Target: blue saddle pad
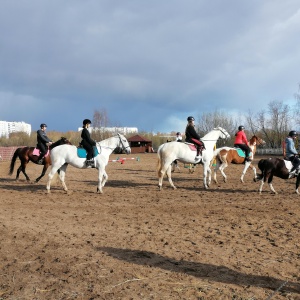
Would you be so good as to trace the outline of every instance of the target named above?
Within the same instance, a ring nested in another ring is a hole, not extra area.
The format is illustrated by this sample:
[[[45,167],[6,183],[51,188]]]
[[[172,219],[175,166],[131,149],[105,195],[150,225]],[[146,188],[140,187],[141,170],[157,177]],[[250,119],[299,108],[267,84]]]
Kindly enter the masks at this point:
[[[78,157],[82,158],[86,158],[87,154],[86,150],[84,148],[78,147],[77,149],[77,153]],[[99,154],[97,149],[98,148],[94,146],[93,149],[94,153],[94,157],[95,157]]]
[[[245,154],[242,149],[238,148],[235,148],[237,152],[240,157],[245,157]]]

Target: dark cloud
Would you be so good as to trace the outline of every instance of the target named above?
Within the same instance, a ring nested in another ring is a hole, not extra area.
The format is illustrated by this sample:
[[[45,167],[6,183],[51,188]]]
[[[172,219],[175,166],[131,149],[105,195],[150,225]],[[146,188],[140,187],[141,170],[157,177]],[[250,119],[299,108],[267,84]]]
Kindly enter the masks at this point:
[[[134,127],[148,131],[181,131],[185,124],[187,115],[197,115],[218,109],[245,112],[249,109],[266,108],[268,102],[276,99],[290,101],[298,87],[299,77],[297,68],[300,58],[297,46],[300,17],[298,1],[215,1],[211,2],[195,0],[165,2],[161,1],[54,1],[27,0],[18,2],[2,1],[0,5],[0,32],[1,36],[0,63],[0,119],[10,121],[25,121],[36,127],[43,121],[49,123],[49,127],[58,131],[75,130],[80,126],[83,118],[91,118],[95,110],[106,109],[112,125]]]

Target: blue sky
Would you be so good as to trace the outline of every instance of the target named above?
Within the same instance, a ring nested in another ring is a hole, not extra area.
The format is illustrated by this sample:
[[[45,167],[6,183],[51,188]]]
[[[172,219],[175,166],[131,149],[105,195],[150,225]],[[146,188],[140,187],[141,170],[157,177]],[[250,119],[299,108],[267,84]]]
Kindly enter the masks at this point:
[[[106,110],[111,126],[138,127],[139,131],[167,132],[184,130],[187,116],[192,115],[197,118],[203,113],[220,110],[239,115],[267,108],[269,102],[275,100],[291,103],[295,101],[294,94],[298,92],[300,57],[299,41],[300,31],[300,4],[298,0],[226,0],[215,0],[211,1],[197,0],[144,1],[140,0],[50,0],[0,0],[0,7],[0,121],[23,121],[31,124],[33,130],[38,129],[40,123],[47,123],[49,130],[63,131],[75,130],[82,125],[82,120],[86,118],[92,119],[95,110]]]

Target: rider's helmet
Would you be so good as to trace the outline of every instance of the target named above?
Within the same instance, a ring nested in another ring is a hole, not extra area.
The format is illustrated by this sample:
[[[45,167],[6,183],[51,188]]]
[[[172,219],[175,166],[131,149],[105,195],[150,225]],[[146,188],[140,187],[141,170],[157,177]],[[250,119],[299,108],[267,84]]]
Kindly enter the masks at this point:
[[[242,125],[241,124],[238,128],[239,132],[241,130],[244,130],[246,128]]]
[[[92,120],[87,119],[84,119],[83,122],[84,127],[85,125],[93,123],[90,121]]]
[[[46,127],[48,126],[44,123],[43,122],[40,126],[40,128]]]
[[[179,132],[176,133],[177,137],[178,136],[182,134]]]
[[[187,118],[187,121],[194,121],[195,120],[194,117],[190,116]]]
[[[297,132],[293,130],[289,132],[289,136],[292,137],[293,137],[297,136]]]

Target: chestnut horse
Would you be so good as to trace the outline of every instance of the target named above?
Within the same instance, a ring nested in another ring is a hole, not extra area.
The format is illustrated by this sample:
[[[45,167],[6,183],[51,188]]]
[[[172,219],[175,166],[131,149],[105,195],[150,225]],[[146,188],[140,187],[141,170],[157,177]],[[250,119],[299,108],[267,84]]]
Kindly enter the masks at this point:
[[[273,158],[274,157],[266,159],[261,159],[258,163],[258,168],[261,170],[262,174],[258,174],[252,179],[256,182],[262,180],[260,185],[259,192],[261,194],[264,183],[268,180],[268,183],[271,190],[274,194],[277,194],[272,184],[273,176],[275,176],[284,179],[297,178],[296,181],[296,193],[299,194],[298,187],[299,189],[300,177],[300,173],[296,174],[295,175],[291,177],[289,173],[292,167],[292,165],[291,161],[283,160],[285,159]]]
[[[240,180],[243,184],[244,182],[243,178],[246,172],[249,167],[251,167],[254,173],[254,176],[256,176],[256,168],[250,163],[253,161],[245,161],[245,154],[242,158],[238,153],[236,148],[226,147],[215,149],[214,154],[214,158],[211,163],[213,164],[215,162],[216,165],[214,169],[214,174],[213,178],[215,183],[218,183],[217,178],[217,172],[219,169],[223,177],[224,182],[227,182],[227,177],[223,170],[231,163],[236,164],[245,164]],[[252,160],[253,160],[256,150],[257,145],[264,145],[265,141],[255,135],[249,140],[249,145],[251,149],[252,153]]]
[[[30,179],[28,175],[27,175],[25,170],[28,163],[31,161],[37,164],[38,155],[33,155],[34,148],[36,147],[21,147],[16,149],[13,156],[11,160],[10,166],[9,175],[12,175],[13,173],[16,160],[18,158],[20,159],[21,163],[20,167],[17,169],[16,180],[18,180],[20,172],[22,172],[26,178],[26,179],[29,183]],[[44,165],[41,175],[37,178],[36,178],[35,182],[38,182],[45,174],[48,168],[51,164],[51,161],[50,154],[49,154],[43,158],[43,167]],[[63,137],[60,137],[62,138],[49,146],[49,150],[50,150],[59,145],[67,144],[71,145],[71,144],[67,138]]]

